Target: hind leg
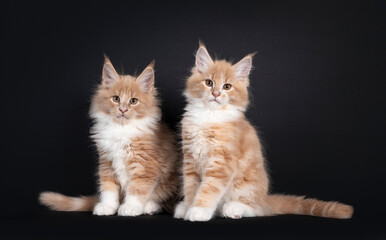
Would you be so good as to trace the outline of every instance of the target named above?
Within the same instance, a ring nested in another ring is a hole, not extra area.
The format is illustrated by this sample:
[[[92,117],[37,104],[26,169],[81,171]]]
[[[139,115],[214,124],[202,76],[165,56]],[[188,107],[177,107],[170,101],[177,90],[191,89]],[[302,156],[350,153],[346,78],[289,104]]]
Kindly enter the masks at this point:
[[[144,213],[148,215],[151,215],[156,214],[162,211],[162,208],[160,204],[155,201],[151,200],[150,200],[145,204],[144,209]]]
[[[227,193],[224,199],[225,199],[223,206],[219,208],[221,216],[228,218],[238,219],[244,217],[264,216],[269,215],[269,208],[266,202],[267,188],[263,184],[259,184],[256,182],[247,180],[244,178],[240,179],[236,179],[234,183]]]
[[[162,212],[162,203],[165,202],[161,199],[165,199],[169,198],[167,196],[171,195],[170,191],[171,191],[170,187],[167,185],[158,183],[158,184],[155,188],[150,197],[147,201],[144,206],[143,213],[149,215],[153,215]]]
[[[256,210],[250,206],[247,205],[242,203],[239,201],[231,201],[226,203],[225,203],[222,208],[221,213],[224,217],[229,218],[238,219],[244,217],[253,217],[257,215]]]
[[[133,172],[130,180],[126,187],[125,197],[123,202],[120,206],[118,210],[118,216],[136,216],[144,214],[145,203],[147,203],[157,184],[157,180],[160,174],[156,171],[152,172],[145,168],[136,168]],[[157,208],[155,202],[150,204],[149,211],[152,212]]]

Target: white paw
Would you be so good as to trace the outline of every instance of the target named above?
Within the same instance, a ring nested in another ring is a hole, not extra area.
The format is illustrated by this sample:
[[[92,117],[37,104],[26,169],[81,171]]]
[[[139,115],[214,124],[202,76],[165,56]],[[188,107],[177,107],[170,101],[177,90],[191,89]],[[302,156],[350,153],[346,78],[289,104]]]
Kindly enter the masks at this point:
[[[161,212],[162,208],[159,204],[155,202],[150,200],[151,201],[149,201],[145,204],[144,211],[145,214],[151,215]]]
[[[118,211],[118,215],[121,216],[137,216],[143,214],[144,207],[142,203],[134,196],[126,196],[124,203],[119,207]]]
[[[186,212],[188,208],[188,205],[184,202],[182,201],[176,206],[174,214],[174,218],[181,219],[185,217]]]
[[[118,208],[118,204],[108,204],[100,202],[101,203],[96,204],[95,208],[94,206],[93,214],[96,215],[102,216],[113,215],[115,214]]]
[[[214,211],[213,211],[210,209],[195,206],[189,208],[184,218],[185,220],[194,221],[209,221],[213,215]]]
[[[256,215],[255,210],[252,208],[242,203],[236,201],[232,201],[232,202],[225,203],[222,210],[222,215],[227,218],[238,219],[239,219],[242,217],[251,217]]]
[[[143,206],[130,204],[131,203],[125,203],[121,205],[118,210],[118,215],[121,216],[138,216],[142,214],[143,214]]]

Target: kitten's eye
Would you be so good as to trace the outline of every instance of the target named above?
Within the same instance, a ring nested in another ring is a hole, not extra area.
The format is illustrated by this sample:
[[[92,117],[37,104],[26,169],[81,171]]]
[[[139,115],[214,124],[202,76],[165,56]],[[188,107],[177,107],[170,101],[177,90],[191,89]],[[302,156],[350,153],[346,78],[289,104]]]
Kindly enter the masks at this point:
[[[137,104],[138,103],[138,99],[136,98],[131,98],[130,100],[130,104],[133,105]]]
[[[213,81],[208,79],[206,81],[205,79],[205,83],[208,87],[212,87],[213,85]]]
[[[119,96],[113,96],[112,99],[113,101],[118,103],[119,101],[120,103],[120,99]]]
[[[224,90],[230,90],[232,87],[232,85],[227,83],[228,84],[224,84],[223,87]]]

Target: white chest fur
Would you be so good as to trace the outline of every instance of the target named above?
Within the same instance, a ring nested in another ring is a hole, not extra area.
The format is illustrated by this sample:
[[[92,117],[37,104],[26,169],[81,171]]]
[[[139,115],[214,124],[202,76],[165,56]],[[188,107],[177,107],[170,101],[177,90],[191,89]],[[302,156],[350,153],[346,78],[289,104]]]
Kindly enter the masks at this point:
[[[211,109],[200,102],[196,102],[194,103],[190,103],[185,107],[184,120],[182,120],[195,125],[204,127],[208,124],[212,123],[214,124],[218,123],[219,124],[227,122],[231,122],[236,120],[242,117],[244,113],[243,112],[245,109],[241,107],[230,105],[223,109]]]
[[[127,170],[128,161],[134,156],[131,148],[131,144],[134,139],[144,134],[148,134],[152,132],[157,121],[155,118],[150,117],[136,120],[132,120],[127,124],[123,125],[113,122],[111,118],[102,114],[94,114],[95,124],[91,131],[92,135],[91,136],[95,142],[99,150],[107,160],[112,161],[112,166],[122,188],[125,187],[130,178],[130,174]]]
[[[232,106],[226,109],[220,110],[221,109],[215,110],[207,108],[205,106],[198,104],[188,104],[185,109],[186,111],[182,122],[184,135],[187,135],[185,139],[190,139],[183,142],[184,150],[189,152],[193,156],[195,165],[199,173],[201,173],[211,159],[208,159],[208,152],[216,148],[218,141],[212,134],[211,127],[215,127],[227,122],[235,121],[243,116],[242,110]]]

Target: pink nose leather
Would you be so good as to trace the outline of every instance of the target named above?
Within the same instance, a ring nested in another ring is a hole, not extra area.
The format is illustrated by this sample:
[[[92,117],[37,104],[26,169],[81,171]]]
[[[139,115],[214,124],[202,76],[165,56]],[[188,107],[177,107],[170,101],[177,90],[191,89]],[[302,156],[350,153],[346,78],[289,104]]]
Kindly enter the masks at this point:
[[[119,108],[120,112],[124,113],[128,111],[128,109],[125,109]]]
[[[212,94],[216,99],[219,95],[220,97],[220,92],[212,92]]]

